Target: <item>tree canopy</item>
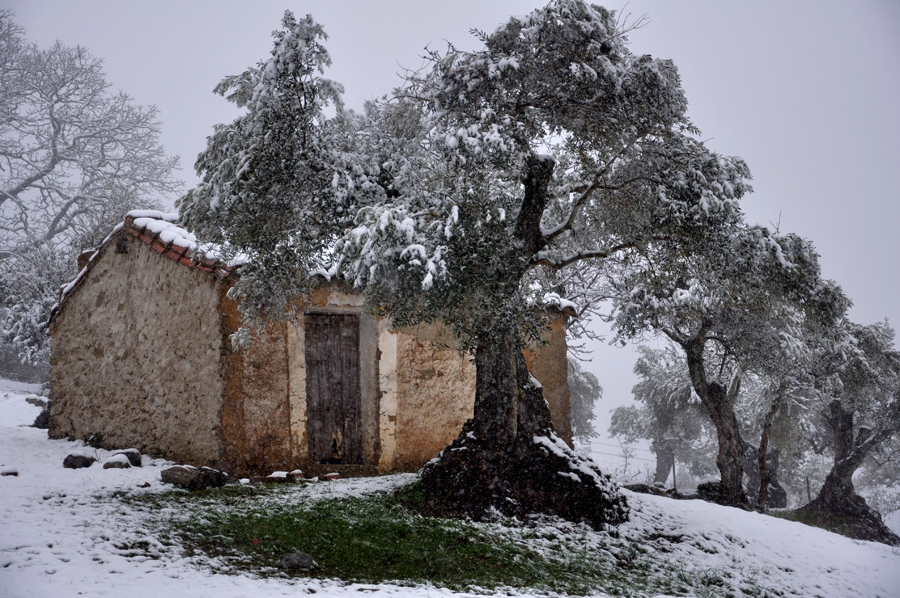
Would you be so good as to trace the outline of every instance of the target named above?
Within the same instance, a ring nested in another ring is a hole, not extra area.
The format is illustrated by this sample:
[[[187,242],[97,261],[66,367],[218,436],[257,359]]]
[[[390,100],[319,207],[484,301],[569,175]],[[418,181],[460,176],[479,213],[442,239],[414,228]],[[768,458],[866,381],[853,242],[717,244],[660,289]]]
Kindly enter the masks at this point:
[[[453,330],[460,348],[473,354],[477,372],[474,416],[453,445],[423,471],[423,481],[433,489],[472,488],[469,507],[540,510],[565,503],[595,523],[621,518],[597,469],[583,464],[553,433],[545,403],[524,365],[521,347],[540,339],[547,312],[571,294],[590,304],[612,296],[622,336],[661,331],[686,350],[692,385],[710,412],[734,420],[726,382],[714,377],[706,359],[719,359],[735,384],[744,368],[765,366],[760,356],[802,352],[801,331],[813,318],[826,320],[842,312],[840,291],[821,280],[814,250],[804,240],[745,225],[738,201],[750,190],[748,169],[741,159],[718,155],[704,145],[686,114],[687,101],[673,62],[631,52],[615,13],[579,0],[555,0],[523,17],[512,18],[492,33],[476,32],[482,48],[431,53],[427,68],[408,76],[402,86],[358,115],[343,109],[339,85],[326,78],[325,31],[309,16],[299,19],[286,12],[270,57],[241,74],[224,79],[216,91],[247,110],[235,122],[218,127],[196,165],[204,183],[179,202],[184,223],[252,259],[234,290],[250,320],[283,317],[290,298],[326,278],[343,278],[365,293],[369,308],[400,326],[441,321]],[[743,456],[736,421],[716,427],[729,433],[727,462]],[[729,471],[736,501],[741,499],[740,467]],[[567,487],[558,471],[571,472],[579,483]],[[536,490],[545,467],[554,484]],[[573,288],[572,283],[590,280],[598,286]],[[726,402],[711,400],[710,388]]]

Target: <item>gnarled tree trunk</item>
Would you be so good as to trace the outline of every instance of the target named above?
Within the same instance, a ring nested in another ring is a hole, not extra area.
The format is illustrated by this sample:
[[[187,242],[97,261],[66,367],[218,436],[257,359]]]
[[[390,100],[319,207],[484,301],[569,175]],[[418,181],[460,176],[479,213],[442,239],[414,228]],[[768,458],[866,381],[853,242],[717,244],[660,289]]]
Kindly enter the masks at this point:
[[[777,481],[778,455],[777,451],[769,451],[768,447],[771,430],[777,413],[780,407],[782,394],[777,394],[764,418],[759,447],[754,450],[750,456],[755,458],[755,467],[758,472],[759,482],[751,490],[749,485],[747,486],[751,496],[755,495],[758,508],[783,508],[787,506],[787,493]]]
[[[762,454],[763,449],[746,443],[745,448],[745,460],[744,471],[748,478],[746,490],[749,499],[755,502],[758,509],[773,508],[783,508],[787,506],[787,493],[781,486],[777,479],[778,461],[778,450],[772,450]],[[768,447],[767,437],[760,446]]]
[[[505,514],[521,516],[533,513],[554,514],[573,521],[583,521],[595,527],[625,522],[629,508],[615,484],[590,461],[575,454],[554,432],[548,405],[537,382],[528,372],[517,327],[496,318],[485,321],[475,350],[476,390],[473,418],[465,424],[460,435],[422,470],[422,483],[426,491],[440,495],[443,506],[462,515],[483,518],[495,510]],[[514,300],[531,258],[543,249],[547,241],[539,227],[547,199],[547,191],[554,165],[550,158],[534,156],[526,164],[523,202],[516,221],[514,247],[504,259],[498,260],[488,278],[493,282],[488,291],[498,309]]]
[[[674,441],[661,440],[652,442],[652,448],[656,456],[656,461],[654,479],[654,484],[665,484],[669,476],[672,471],[675,451],[675,445]]]
[[[825,415],[834,435],[834,462],[817,497],[799,510],[812,514],[826,514],[840,518],[852,535],[860,539],[882,542],[892,545],[900,545],[900,538],[884,525],[879,513],[867,505],[865,499],[855,493],[852,477],[870,451],[876,439],[871,429],[862,427],[854,436],[853,412],[844,408],[841,400],[835,399],[830,403]]]
[[[853,413],[845,409],[840,400],[834,400],[829,405],[826,419],[832,429],[834,440],[834,463],[817,497],[813,502],[833,513],[852,515],[858,514],[861,509],[868,509],[863,499],[855,494],[852,477],[868,453],[866,446],[871,436],[871,430],[863,427],[854,438],[853,427]]]
[[[494,510],[510,516],[524,516],[535,513],[554,514],[573,521],[583,521],[597,528],[626,521],[629,508],[613,482],[590,461],[575,454],[553,431],[549,408],[540,387],[529,373],[516,339],[508,336],[495,346],[480,344],[476,350],[476,393],[474,417],[466,423],[460,435],[422,470],[422,483],[426,491],[441,496],[442,506],[458,514],[479,519],[489,517]]]
[[[744,442],[741,437],[733,403],[739,388],[739,377],[735,378],[730,389],[716,382],[710,382],[706,376],[703,359],[704,341],[693,339],[680,343],[686,354],[689,375],[693,386],[710,416],[717,432],[718,450],[716,462],[720,473],[720,503],[728,505],[739,505],[748,503],[743,487]]]

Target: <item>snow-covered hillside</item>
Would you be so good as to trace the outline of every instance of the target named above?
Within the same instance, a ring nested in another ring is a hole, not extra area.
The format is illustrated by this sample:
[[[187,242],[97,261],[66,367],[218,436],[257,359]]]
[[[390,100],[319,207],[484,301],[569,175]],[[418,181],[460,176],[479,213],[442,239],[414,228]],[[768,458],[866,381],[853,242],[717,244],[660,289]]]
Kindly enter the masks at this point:
[[[37,391],[36,387],[0,380],[0,471],[19,474],[0,476],[0,597],[70,598],[78,595],[137,598],[176,595],[180,598],[291,596],[306,592],[327,596],[360,596],[360,591],[389,596],[460,596],[444,589],[388,585],[342,584],[338,581],[261,579],[246,575],[213,574],[195,559],[185,558],[177,547],[159,546],[158,557],[128,556],[127,546],[139,541],[152,545],[157,541],[140,513],[132,511],[117,499],[116,491],[153,492],[162,488],[159,471],[169,463],[144,457],[143,468],[103,470],[101,466],[72,470],[61,467],[64,457],[76,450],[94,451],[77,443],[47,439],[46,432],[29,427],[40,409],[24,400]],[[623,538],[641,539],[652,558],[679,563],[687,576],[717,575],[735,586],[768,588],[788,595],[830,598],[900,596],[900,551],[883,545],[852,540],[797,523],[695,501],[679,501],[629,493],[634,517],[619,529]],[[392,484],[392,478],[373,480],[344,480],[317,485],[330,494],[376,491]],[[578,526],[575,532],[590,545],[592,533]],[[104,451],[96,451],[101,459],[109,455]],[[574,529],[569,524],[558,529]]]

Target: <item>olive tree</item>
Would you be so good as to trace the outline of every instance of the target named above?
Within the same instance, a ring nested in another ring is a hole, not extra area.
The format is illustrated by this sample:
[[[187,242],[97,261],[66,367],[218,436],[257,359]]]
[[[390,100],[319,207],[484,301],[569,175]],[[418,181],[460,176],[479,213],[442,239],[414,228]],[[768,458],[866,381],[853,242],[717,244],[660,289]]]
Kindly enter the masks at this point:
[[[900,430],[900,353],[894,345],[895,332],[886,321],[866,326],[843,320],[819,346],[815,368],[817,396],[825,429],[830,433],[833,451],[833,463],[818,494],[803,510],[813,513],[824,513],[852,519],[860,538],[900,545],[900,538],[885,527],[880,518],[854,490],[853,476],[867,458],[888,449]]]
[[[627,255],[661,242],[696,252],[706,237],[741,220],[737,200],[749,190],[744,162],[715,154],[695,138],[677,70],[671,61],[631,53],[613,13],[578,0],[556,0],[526,16],[512,19],[490,34],[478,33],[482,49],[431,54],[431,63],[382,102],[370,104],[363,115],[344,113],[338,100],[339,86],[322,77],[329,60],[321,44],[325,34],[314,21],[286,15],[270,58],[242,74],[225,80],[218,90],[248,110],[245,115],[217,130],[197,164],[204,183],[180,204],[186,222],[249,254],[255,263],[236,289],[248,314],[280,313],[290,293],[309,285],[314,273],[343,278],[365,292],[370,308],[400,326],[440,320],[454,332],[460,350],[471,353],[477,370],[474,414],[457,439],[423,470],[422,486],[443,496],[449,508],[478,516],[495,508],[510,514],[544,510],[597,525],[622,521],[628,509],[607,476],[568,448],[554,433],[541,388],[528,373],[521,350],[529,342],[539,342],[548,309],[559,308],[558,279],[569,269]]]
[[[826,326],[839,320],[848,303],[838,287],[821,279],[818,258],[812,244],[794,235],[779,235],[761,227],[743,226],[711,242],[704,251],[688,256],[676,244],[660,243],[620,270],[616,284],[615,324],[621,337],[628,338],[651,332],[662,334],[682,349],[690,382],[714,425],[718,439],[717,465],[721,478],[721,502],[733,505],[747,503],[743,482],[746,445],[735,408],[746,373],[781,375],[785,363],[801,368],[811,349],[804,340],[811,325]]]

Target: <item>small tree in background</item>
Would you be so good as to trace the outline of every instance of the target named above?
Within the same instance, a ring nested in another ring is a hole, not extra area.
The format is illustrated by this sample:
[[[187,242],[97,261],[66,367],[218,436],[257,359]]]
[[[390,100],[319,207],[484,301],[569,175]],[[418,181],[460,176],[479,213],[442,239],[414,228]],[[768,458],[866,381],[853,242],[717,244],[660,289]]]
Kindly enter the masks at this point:
[[[640,438],[650,440],[651,448],[657,457],[653,483],[665,483],[676,459],[687,466],[693,476],[705,476],[714,472],[714,457],[715,434],[701,409],[699,399],[694,395],[684,362],[670,346],[657,351],[642,345],[637,347],[640,354],[633,370],[639,379],[632,392],[639,405],[618,407],[613,412],[609,429],[610,435],[621,438],[626,442],[633,442]]]
[[[595,416],[594,410],[596,402],[602,398],[603,389],[596,376],[584,370],[578,362],[570,357],[568,361],[568,385],[570,393],[570,400],[571,420],[573,436],[583,442],[587,442],[598,435],[594,428],[593,423]]]

